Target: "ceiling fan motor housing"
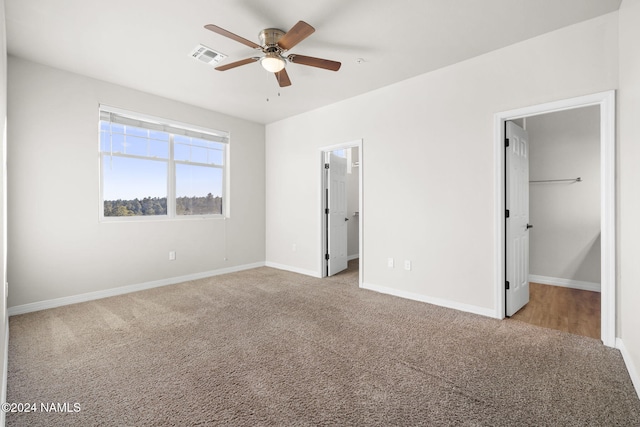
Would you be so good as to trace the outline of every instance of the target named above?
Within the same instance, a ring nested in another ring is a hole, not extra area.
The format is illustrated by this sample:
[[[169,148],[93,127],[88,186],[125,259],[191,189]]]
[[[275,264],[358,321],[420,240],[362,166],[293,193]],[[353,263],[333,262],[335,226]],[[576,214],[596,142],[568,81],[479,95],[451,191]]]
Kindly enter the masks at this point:
[[[283,35],[284,36],[285,32],[279,29],[271,28],[262,30],[259,34],[259,38],[263,46],[270,47],[278,47],[277,43]]]

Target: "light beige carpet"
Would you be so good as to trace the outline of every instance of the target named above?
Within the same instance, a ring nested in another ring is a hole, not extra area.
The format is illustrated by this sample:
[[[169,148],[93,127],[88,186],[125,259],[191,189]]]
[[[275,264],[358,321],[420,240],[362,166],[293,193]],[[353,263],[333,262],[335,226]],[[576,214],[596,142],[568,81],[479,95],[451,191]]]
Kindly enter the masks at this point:
[[[7,413],[7,426],[218,426],[285,426],[290,425],[389,426],[640,426],[640,405],[619,352],[603,346],[599,341],[515,322],[500,321],[358,289],[356,269],[322,280],[267,268],[250,270],[111,298],[12,317],[10,323],[8,402],[68,403],[69,413]]]

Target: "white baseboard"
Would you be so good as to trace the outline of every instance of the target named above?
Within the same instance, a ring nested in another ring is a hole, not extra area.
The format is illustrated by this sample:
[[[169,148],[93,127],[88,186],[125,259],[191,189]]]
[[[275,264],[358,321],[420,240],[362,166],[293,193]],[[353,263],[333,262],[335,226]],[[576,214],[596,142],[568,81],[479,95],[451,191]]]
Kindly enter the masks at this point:
[[[10,307],[7,310],[9,316],[21,314],[78,303],[135,292],[148,289],[181,283],[188,281],[241,271],[266,266],[262,261],[258,263],[249,264],[214,270],[182,276],[164,279],[103,290],[65,297]]]
[[[496,316],[494,310],[443,299],[430,297],[424,295],[388,287],[364,283],[363,282],[361,288],[412,300],[423,302],[439,306],[480,315],[493,318]]]
[[[529,281],[531,282],[549,285],[572,288],[582,290],[592,291],[597,292],[601,292],[601,284],[593,282],[580,281],[569,279],[557,278],[545,276],[535,275],[529,275]]]
[[[628,353],[621,338],[616,338],[616,348],[620,350],[627,369],[635,389],[638,398],[640,398],[640,377],[638,371],[635,366],[631,357]]]
[[[277,269],[296,273],[317,278],[322,278],[321,274],[315,271],[303,269],[295,267],[277,263],[267,261],[264,266]]]
[[[361,256],[359,254],[355,254],[353,255],[349,255],[347,258],[348,261],[355,260],[353,259],[357,259]]]

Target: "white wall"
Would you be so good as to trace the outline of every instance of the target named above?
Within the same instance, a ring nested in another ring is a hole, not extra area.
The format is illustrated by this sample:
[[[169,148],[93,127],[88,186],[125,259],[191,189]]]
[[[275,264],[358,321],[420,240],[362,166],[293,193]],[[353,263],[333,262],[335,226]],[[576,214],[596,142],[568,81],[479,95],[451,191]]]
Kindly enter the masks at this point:
[[[619,334],[626,348],[625,359],[635,382],[636,391],[640,394],[640,265],[638,257],[640,253],[640,98],[640,51],[637,44],[640,39],[640,0],[624,0],[619,11],[620,19],[619,35],[620,39],[620,76],[619,105],[618,198],[619,205],[618,238],[618,264],[618,300],[620,301]]]
[[[0,0],[0,281],[1,288],[7,279],[6,259],[7,255],[6,251],[7,235],[5,224],[6,218],[6,187],[7,185],[5,177],[6,171],[6,158],[5,153],[7,144],[4,131],[6,124],[7,102],[7,64],[5,18],[5,4],[4,0]],[[0,309],[0,383],[2,386],[2,392],[0,398],[2,402],[6,402],[6,369],[3,368],[7,362],[5,353],[7,328],[7,320],[6,309],[7,305],[6,298],[2,295],[4,292],[0,291],[1,298]],[[4,425],[5,414],[3,411],[0,415],[0,425]]]
[[[260,262],[265,259],[264,184],[264,126],[34,63],[9,56],[8,80],[9,142],[9,249],[8,266],[10,287],[9,307],[69,296]],[[99,223],[98,114],[99,103],[193,124],[231,132],[230,195],[231,219],[223,219]],[[167,253],[176,250],[177,259],[169,262]],[[225,225],[227,258],[225,262]]]
[[[569,27],[350,99],[327,107],[267,125],[266,134],[267,144],[266,251],[267,261],[297,269],[320,272],[321,259],[320,224],[320,174],[317,161],[318,147],[363,138],[363,202],[364,247],[361,253],[365,284],[486,314],[495,313],[494,230],[494,175],[499,168],[494,162],[493,143],[493,115],[498,112],[616,88],[618,80],[617,55],[617,12]],[[412,271],[402,270],[402,260],[412,260]],[[387,257],[396,258],[396,269],[387,268]],[[297,252],[291,252],[291,243],[297,243]]]
[[[581,177],[583,182],[559,183],[530,183],[530,223],[535,226],[530,231],[530,274],[549,278],[592,283],[595,290],[599,288],[601,272],[600,261],[600,114],[598,105],[547,114],[527,118],[526,125],[530,140],[530,180],[543,180]]]

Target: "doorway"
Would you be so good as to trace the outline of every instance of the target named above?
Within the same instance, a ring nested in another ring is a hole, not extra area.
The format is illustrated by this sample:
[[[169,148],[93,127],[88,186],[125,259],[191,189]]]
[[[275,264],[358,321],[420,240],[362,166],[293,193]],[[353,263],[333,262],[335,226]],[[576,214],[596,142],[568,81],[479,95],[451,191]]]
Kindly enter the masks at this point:
[[[507,255],[508,242],[507,242],[505,190],[505,172],[507,165],[507,159],[505,153],[505,123],[539,115],[591,106],[598,107],[600,115],[600,241],[600,272],[601,294],[600,311],[601,339],[604,344],[611,347],[615,346],[615,189],[615,116],[614,107],[615,99],[614,90],[591,95],[495,114],[495,149],[497,169],[495,182],[497,195],[496,202],[496,318],[504,318],[507,313]]]
[[[600,278],[601,274],[600,233],[600,114],[599,106],[588,106],[528,117],[507,123],[507,136],[514,144],[508,148],[507,163],[513,155],[511,151],[516,148],[518,138],[509,137],[516,130],[527,143],[527,162],[528,177],[523,184],[521,193],[528,216],[518,227],[518,210],[509,200],[508,191],[506,205],[512,211],[507,223],[507,282],[514,276],[510,271],[513,240],[509,237],[515,225],[515,234],[525,235],[527,244],[528,267],[524,283],[513,281],[512,289],[517,292],[521,284],[527,288],[526,305],[509,304],[515,299],[507,290],[506,314],[511,319],[535,325],[598,339],[600,338]],[[511,168],[507,168],[507,189],[512,182]]]
[[[347,270],[358,269],[358,286],[362,287],[364,258],[363,249],[363,148],[362,139],[349,142],[320,148],[321,160],[320,166],[321,176],[321,199],[320,203],[321,225],[321,252],[320,269],[322,278]]]

